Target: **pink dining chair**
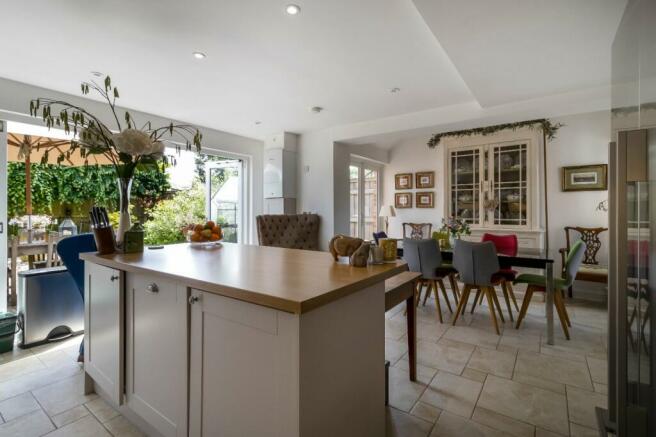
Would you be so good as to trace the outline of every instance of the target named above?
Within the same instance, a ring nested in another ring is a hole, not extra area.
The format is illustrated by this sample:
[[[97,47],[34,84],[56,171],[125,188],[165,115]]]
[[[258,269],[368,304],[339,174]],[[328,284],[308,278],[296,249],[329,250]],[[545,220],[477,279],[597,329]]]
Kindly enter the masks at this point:
[[[496,248],[498,254],[510,256],[517,256],[518,244],[517,236],[513,234],[509,235],[498,235],[486,233],[482,237],[482,242],[492,242]],[[509,297],[511,298],[517,311],[519,311],[519,307],[512,286],[513,281],[517,278],[518,272],[512,269],[511,266],[504,266],[501,261],[501,268],[497,274],[506,280],[501,285],[504,296],[511,321],[514,321],[509,302]],[[476,304],[480,297],[481,304],[484,296],[478,291],[472,307],[471,312],[473,313]]]

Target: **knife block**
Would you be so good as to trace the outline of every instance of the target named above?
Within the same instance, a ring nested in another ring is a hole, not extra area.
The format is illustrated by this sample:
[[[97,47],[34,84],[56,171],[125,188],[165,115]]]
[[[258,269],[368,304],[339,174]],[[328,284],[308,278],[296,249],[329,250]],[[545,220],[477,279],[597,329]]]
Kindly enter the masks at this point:
[[[114,253],[116,250],[116,245],[114,233],[112,227],[108,226],[109,227],[97,228],[93,228],[94,237],[97,248],[98,254],[102,255]]]

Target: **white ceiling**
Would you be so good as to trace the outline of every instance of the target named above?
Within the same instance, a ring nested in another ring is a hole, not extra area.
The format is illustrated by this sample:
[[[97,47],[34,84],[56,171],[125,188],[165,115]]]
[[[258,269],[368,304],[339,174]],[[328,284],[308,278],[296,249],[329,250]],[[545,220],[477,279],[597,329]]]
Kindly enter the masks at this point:
[[[79,95],[79,82],[90,78],[90,71],[109,73],[122,92],[121,104],[135,109],[248,136],[260,138],[281,130],[301,132],[469,103],[489,106],[602,85],[609,83],[610,45],[624,6],[623,0],[529,0],[458,0],[293,0],[303,8],[297,17],[284,14],[285,0],[115,0],[111,2],[68,0],[15,0],[2,3],[3,24],[0,28],[1,53],[0,77]],[[208,57],[200,62],[191,56],[192,51],[204,51]],[[324,106],[322,114],[309,113],[309,106]],[[400,93],[389,93],[392,87],[402,88]]]

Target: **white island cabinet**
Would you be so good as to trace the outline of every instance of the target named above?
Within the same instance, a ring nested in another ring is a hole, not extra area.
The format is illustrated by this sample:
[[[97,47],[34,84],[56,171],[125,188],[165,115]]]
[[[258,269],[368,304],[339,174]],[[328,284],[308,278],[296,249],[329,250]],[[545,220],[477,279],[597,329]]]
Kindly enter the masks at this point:
[[[360,268],[334,263],[329,253],[229,244],[209,249],[195,249],[188,245],[175,245],[141,254],[83,255],[87,276],[85,299],[87,328],[85,368],[89,390],[94,389],[148,435],[175,436],[313,436],[379,436],[385,434],[384,381],[384,280],[406,269],[403,262]]]

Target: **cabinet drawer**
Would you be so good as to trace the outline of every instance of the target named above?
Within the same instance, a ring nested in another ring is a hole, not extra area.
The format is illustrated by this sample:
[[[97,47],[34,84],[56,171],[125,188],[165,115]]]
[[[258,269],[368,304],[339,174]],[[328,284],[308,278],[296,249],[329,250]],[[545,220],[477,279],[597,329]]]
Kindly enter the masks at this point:
[[[186,435],[187,375],[187,292],[185,287],[179,286],[176,282],[145,274],[130,274],[126,278],[127,358],[126,399],[128,407],[152,425],[164,436],[177,436]]]

